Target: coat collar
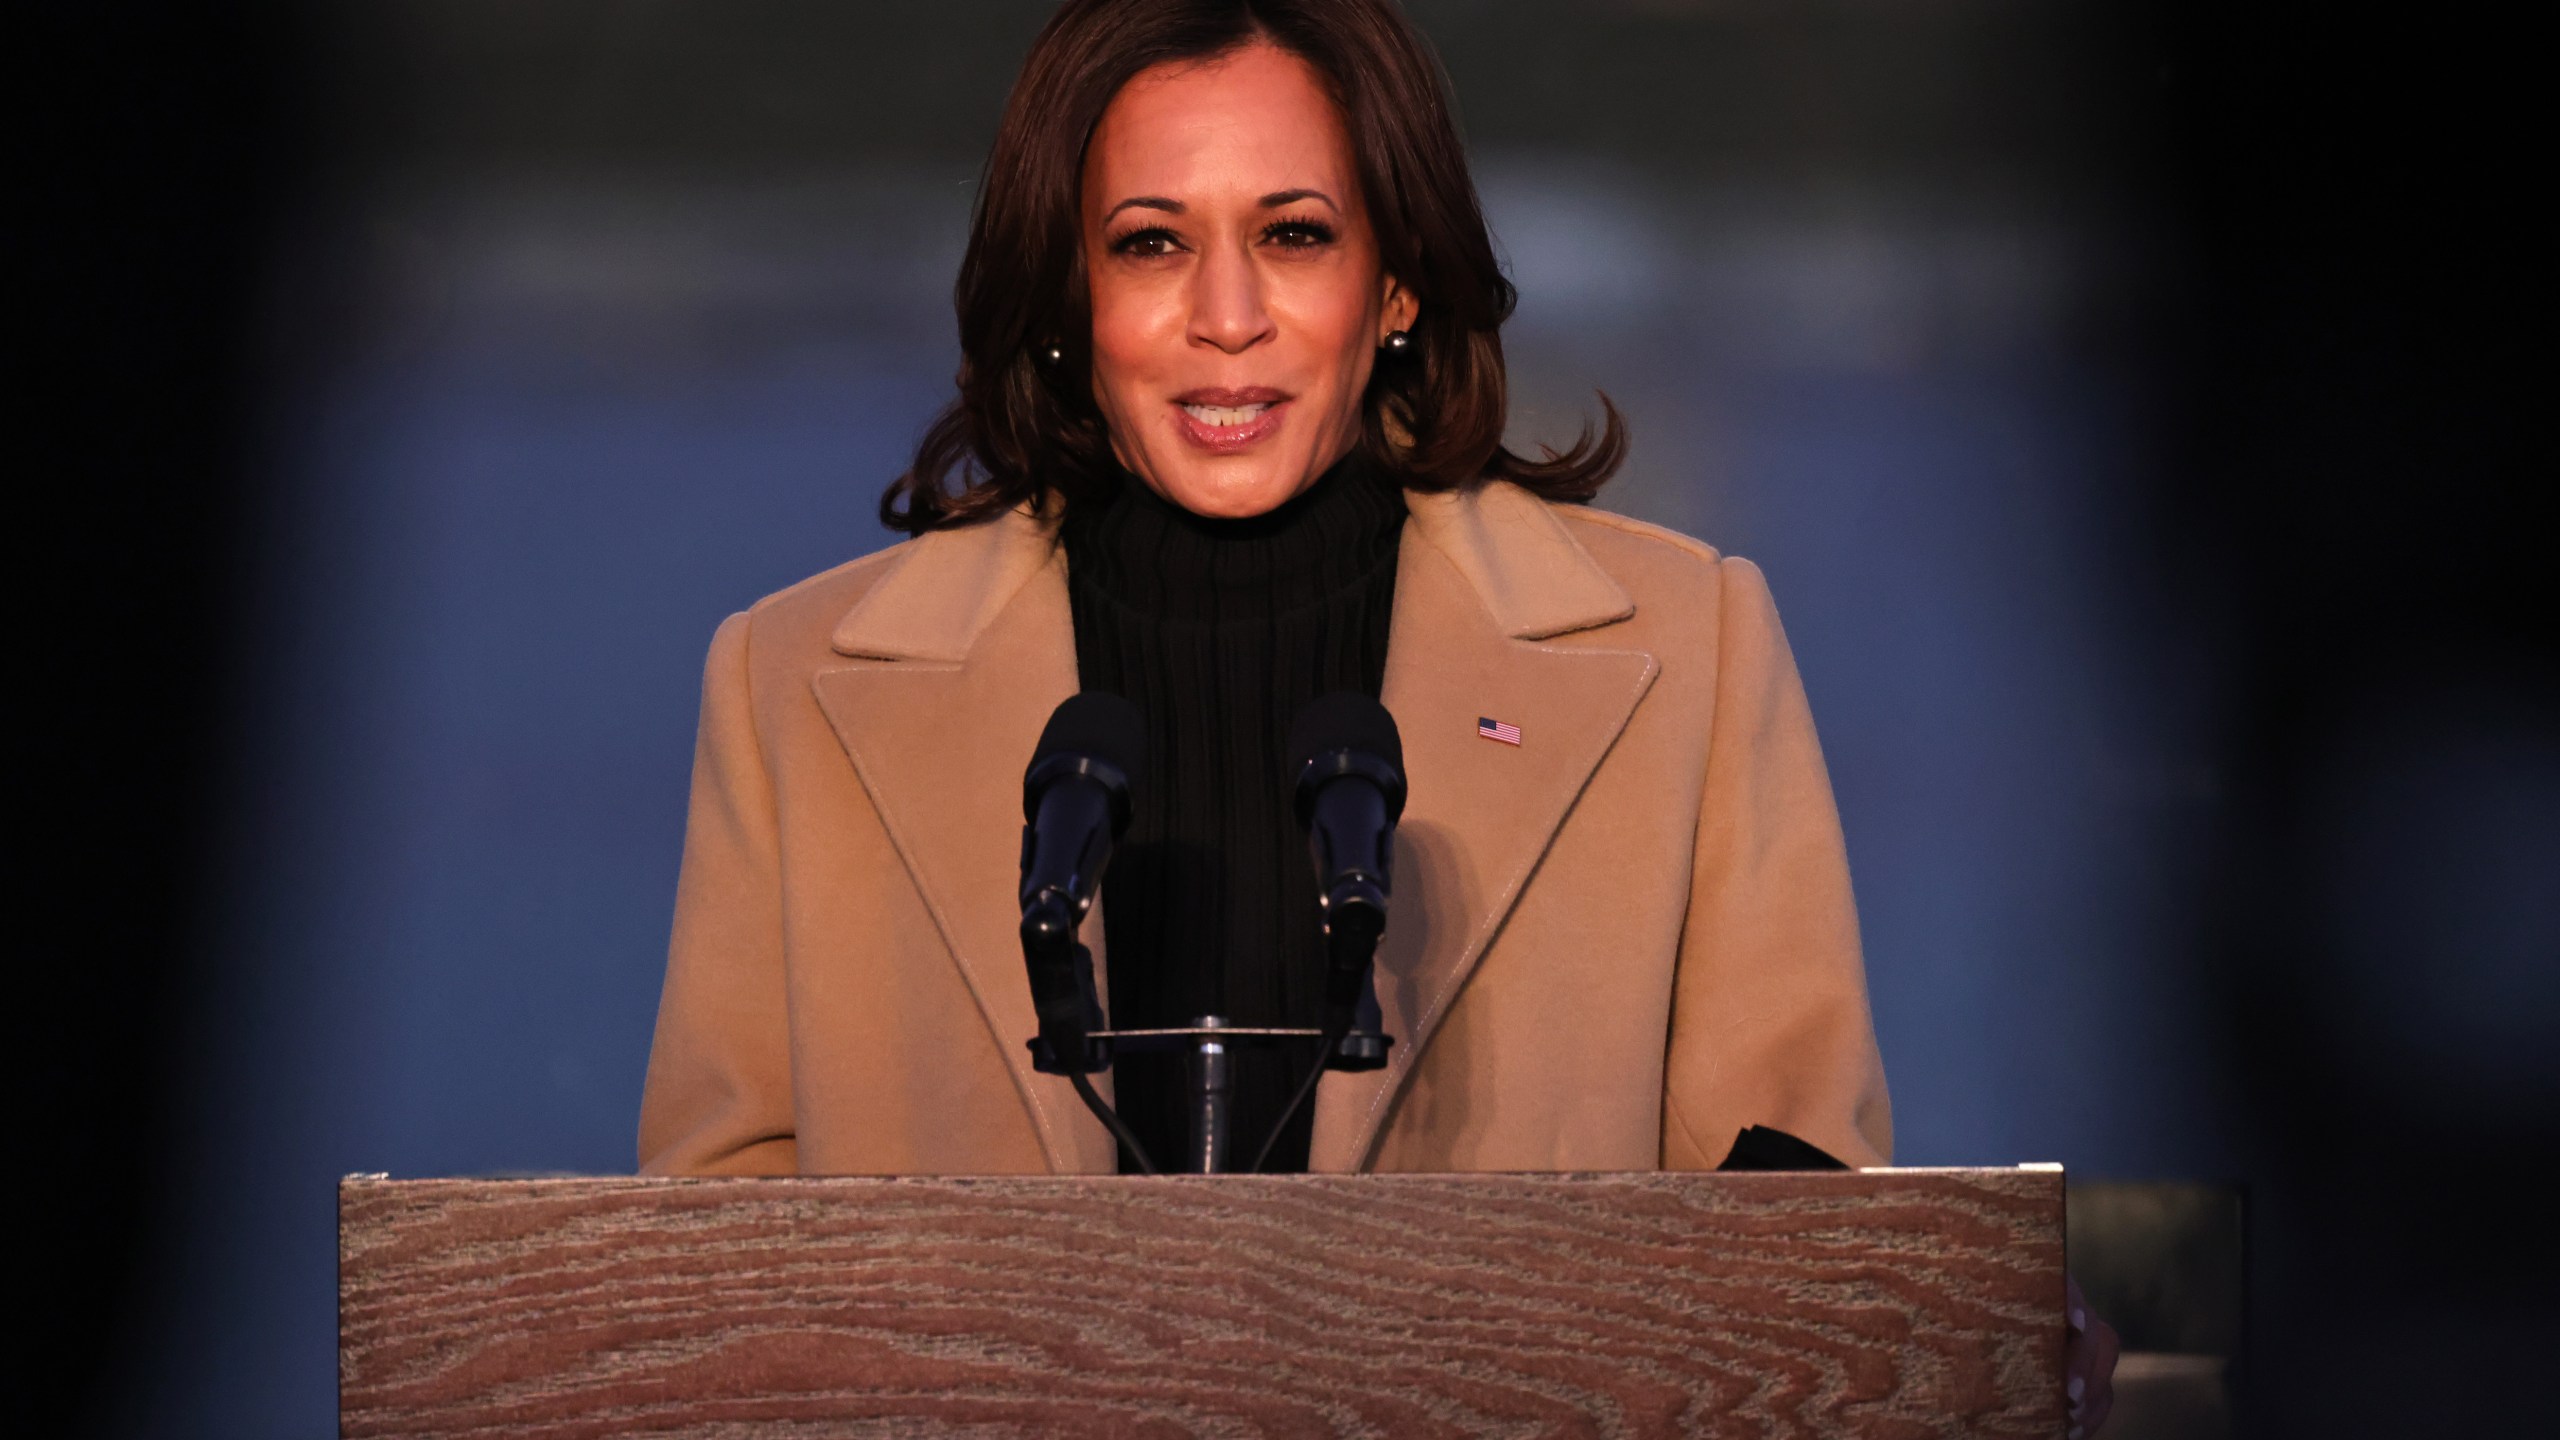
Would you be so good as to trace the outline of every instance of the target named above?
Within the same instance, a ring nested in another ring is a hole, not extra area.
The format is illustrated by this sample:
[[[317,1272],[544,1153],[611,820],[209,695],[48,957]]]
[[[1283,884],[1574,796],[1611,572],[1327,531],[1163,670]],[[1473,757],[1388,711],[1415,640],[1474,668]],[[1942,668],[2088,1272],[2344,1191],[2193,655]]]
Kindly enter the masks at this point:
[[[1590,557],[1550,506],[1512,484],[1493,483],[1469,492],[1407,494],[1414,532],[1439,552],[1471,588],[1501,633],[1513,639],[1538,640],[1632,618],[1636,607],[1623,588]]]
[[[930,532],[900,547],[893,567],[841,619],[830,638],[834,650],[847,656],[960,664],[1026,580],[1050,563],[1057,548],[1057,518],[1017,508],[983,524]]]
[[[1499,482],[1464,493],[1407,495],[1411,516],[1401,548],[1383,699],[1402,731],[1412,798],[1398,834],[1396,903],[1379,959],[1378,998],[1394,1047],[1382,1072],[1328,1075],[1319,1087],[1311,1169],[1363,1169],[1414,1066],[1602,757],[1617,738],[1657,671],[1652,656],[1637,651],[1539,643],[1630,618],[1636,607],[1543,501]],[[1076,688],[1071,620],[1055,517],[1016,511],[982,524],[912,540],[834,630],[832,644],[850,663],[815,676],[814,689],[985,1016],[1055,1171],[1097,1173],[1113,1169],[1113,1144],[1062,1080],[1033,1072],[1023,1042],[1035,1029],[1011,915],[1020,802],[1019,771],[1051,709]],[[1518,725],[1524,740],[1516,748],[1479,737],[1479,716]],[[913,763],[926,754],[970,757],[959,765]],[[1101,925],[1087,925],[1099,961]]]
[[[1407,493],[1411,534],[1436,549],[1467,583],[1501,633],[1517,640],[1540,640],[1629,618],[1636,608],[1624,589],[1592,560],[1548,506],[1514,485],[1494,483],[1469,492]],[[1022,584],[1050,562],[1057,547],[1057,516],[1018,508],[984,524],[928,533],[903,547],[903,557],[842,619],[832,634],[833,649],[848,656],[961,663]]]

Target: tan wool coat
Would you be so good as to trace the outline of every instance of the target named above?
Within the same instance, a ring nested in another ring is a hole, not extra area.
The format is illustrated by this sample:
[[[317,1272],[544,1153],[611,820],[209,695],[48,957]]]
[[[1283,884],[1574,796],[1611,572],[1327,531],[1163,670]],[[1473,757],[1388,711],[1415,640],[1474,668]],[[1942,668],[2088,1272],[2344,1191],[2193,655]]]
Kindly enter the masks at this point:
[[[1402,731],[1410,787],[1375,986],[1394,1049],[1384,1071],[1326,1074],[1317,1092],[1310,1169],[1321,1171],[1637,1170],[1715,1166],[1745,1125],[1775,1125],[1856,1164],[1886,1164],[1891,1131],[1840,827],[1803,691],[1760,571],[1687,538],[1592,508],[1555,506],[1501,482],[1464,495],[1413,495],[1399,555],[1383,698]],[[710,649],[671,952],[641,1113],[640,1166],[649,1173],[1110,1173],[1115,1146],[1063,1079],[1034,1072],[1025,1042],[1037,1029],[1015,932],[1022,773],[1045,718],[1077,685],[1063,554],[1052,524],[1021,513],[903,543],[787,589],[723,623]],[[1517,747],[1479,736],[1479,716],[1518,726]],[[1106,967],[1098,905],[1086,937]]]

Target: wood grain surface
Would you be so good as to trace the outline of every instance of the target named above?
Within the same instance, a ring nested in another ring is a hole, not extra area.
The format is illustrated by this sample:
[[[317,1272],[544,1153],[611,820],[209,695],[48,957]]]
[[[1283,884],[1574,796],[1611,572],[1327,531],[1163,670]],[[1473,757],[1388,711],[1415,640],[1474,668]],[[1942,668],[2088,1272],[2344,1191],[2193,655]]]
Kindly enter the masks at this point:
[[[1323,1177],[417,1181],[350,1178],[340,1188],[341,1424],[345,1436],[859,1435],[1252,1436],[2060,1436],[2064,1177],[2053,1170]]]

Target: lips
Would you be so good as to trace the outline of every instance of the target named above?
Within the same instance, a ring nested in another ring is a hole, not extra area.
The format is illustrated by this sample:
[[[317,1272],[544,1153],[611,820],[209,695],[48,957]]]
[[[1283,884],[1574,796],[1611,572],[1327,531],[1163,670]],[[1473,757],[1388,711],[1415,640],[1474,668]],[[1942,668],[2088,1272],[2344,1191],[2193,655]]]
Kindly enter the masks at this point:
[[[1291,396],[1269,387],[1195,389],[1173,397],[1181,429],[1192,443],[1215,453],[1235,453],[1267,438],[1281,427]]]

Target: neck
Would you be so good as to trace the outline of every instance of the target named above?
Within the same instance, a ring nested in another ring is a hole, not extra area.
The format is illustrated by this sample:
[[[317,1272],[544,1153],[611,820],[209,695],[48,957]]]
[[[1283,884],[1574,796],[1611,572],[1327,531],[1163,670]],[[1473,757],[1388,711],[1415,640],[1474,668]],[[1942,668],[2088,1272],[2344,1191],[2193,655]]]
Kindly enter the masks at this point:
[[[1292,609],[1359,583],[1392,555],[1405,513],[1399,489],[1366,466],[1355,453],[1330,468],[1308,489],[1263,515],[1231,519],[1204,517],[1178,507],[1125,473],[1117,493],[1097,504],[1070,508],[1064,527],[1071,572],[1125,606],[1174,618],[1204,618],[1203,603],[1221,614]]]

